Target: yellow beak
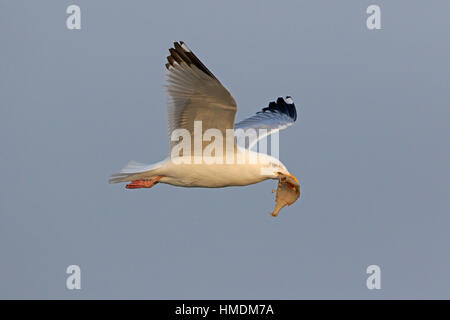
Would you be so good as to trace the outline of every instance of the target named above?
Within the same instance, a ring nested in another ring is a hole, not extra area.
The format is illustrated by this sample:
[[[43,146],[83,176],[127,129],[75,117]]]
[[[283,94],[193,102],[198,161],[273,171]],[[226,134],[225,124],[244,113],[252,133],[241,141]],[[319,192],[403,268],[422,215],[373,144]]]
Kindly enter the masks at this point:
[[[299,183],[298,180],[294,175],[290,174],[289,175],[290,177],[294,179],[297,183]]]

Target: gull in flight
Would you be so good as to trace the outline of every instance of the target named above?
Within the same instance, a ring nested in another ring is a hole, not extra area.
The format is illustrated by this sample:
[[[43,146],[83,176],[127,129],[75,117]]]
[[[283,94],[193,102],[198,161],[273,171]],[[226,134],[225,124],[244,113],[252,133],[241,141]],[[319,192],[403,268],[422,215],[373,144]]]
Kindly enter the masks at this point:
[[[267,136],[291,125],[296,121],[297,113],[292,97],[279,98],[252,116],[234,124],[237,105],[231,94],[187,46],[184,42],[174,42],[174,47],[169,49],[170,54],[167,58],[167,90],[169,99],[168,106],[168,123],[170,150],[169,156],[164,160],[154,164],[143,164],[132,161],[119,172],[110,177],[109,183],[131,182],[126,185],[126,189],[150,188],[159,182],[176,186],[217,188],[231,186],[242,186],[254,184],[269,179],[278,179],[278,185],[275,209],[271,215],[276,216],[284,206],[293,204],[300,195],[300,186],[298,181],[277,158],[261,152],[254,151],[256,144]],[[247,133],[257,132],[256,136]]]

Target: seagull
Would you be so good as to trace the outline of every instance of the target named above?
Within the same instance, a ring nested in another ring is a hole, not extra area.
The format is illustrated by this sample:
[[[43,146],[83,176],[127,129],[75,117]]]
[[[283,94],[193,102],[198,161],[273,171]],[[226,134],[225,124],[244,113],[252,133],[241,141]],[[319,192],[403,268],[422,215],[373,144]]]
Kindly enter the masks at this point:
[[[297,120],[297,113],[292,96],[280,97],[255,114],[235,124],[237,105],[232,95],[188,47],[184,42],[178,41],[169,50],[166,66],[167,93],[169,99],[167,109],[170,152],[164,160],[153,164],[144,164],[131,161],[120,171],[110,176],[109,183],[130,182],[126,185],[126,189],[151,188],[159,182],[181,187],[194,187],[217,188],[232,186],[245,186],[261,182],[268,179],[279,179],[279,189],[286,193],[292,192],[288,200],[278,203],[279,194],[277,194],[277,208],[296,201],[300,194],[299,180],[289,172],[279,159],[268,154],[255,151],[256,144],[269,135],[291,126]],[[258,132],[256,137],[245,139],[245,132]],[[204,137],[209,133],[214,132],[208,140]],[[205,155],[206,150],[212,151]],[[210,147],[213,143],[215,148]]]

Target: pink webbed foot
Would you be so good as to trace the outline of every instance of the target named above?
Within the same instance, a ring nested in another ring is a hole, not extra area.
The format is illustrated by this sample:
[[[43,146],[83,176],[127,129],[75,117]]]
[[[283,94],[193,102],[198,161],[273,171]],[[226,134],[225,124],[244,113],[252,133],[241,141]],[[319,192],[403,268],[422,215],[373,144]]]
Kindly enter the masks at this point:
[[[157,184],[158,182],[163,176],[158,176],[154,178],[149,180],[137,180],[133,181],[129,184],[126,185],[126,188],[129,189],[148,188],[150,188]]]

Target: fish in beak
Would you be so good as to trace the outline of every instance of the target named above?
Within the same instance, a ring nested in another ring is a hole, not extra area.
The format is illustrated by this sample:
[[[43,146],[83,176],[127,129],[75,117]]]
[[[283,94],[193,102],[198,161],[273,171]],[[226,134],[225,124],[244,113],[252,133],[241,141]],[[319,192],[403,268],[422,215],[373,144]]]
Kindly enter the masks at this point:
[[[272,212],[272,216],[276,217],[281,209],[287,205],[289,206],[295,202],[300,196],[300,186],[297,178],[291,174],[287,175],[280,173],[278,175],[278,186],[276,192],[276,205],[274,211]]]

